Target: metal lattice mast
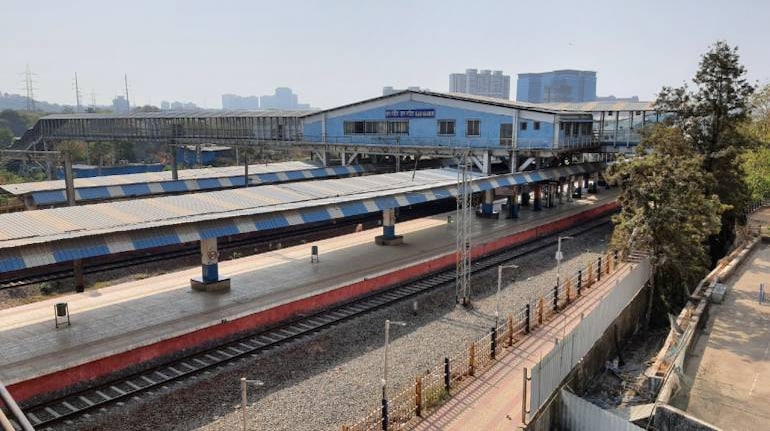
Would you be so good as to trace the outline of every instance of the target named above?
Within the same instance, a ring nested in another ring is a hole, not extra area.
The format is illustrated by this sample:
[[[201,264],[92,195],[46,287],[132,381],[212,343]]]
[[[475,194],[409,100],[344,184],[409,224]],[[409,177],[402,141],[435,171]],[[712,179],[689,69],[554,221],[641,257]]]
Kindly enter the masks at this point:
[[[461,156],[458,168],[458,188],[456,212],[456,263],[456,302],[461,303],[466,306],[470,304],[471,282],[471,240],[472,206],[471,200],[472,196],[469,169],[469,159],[467,151]]]

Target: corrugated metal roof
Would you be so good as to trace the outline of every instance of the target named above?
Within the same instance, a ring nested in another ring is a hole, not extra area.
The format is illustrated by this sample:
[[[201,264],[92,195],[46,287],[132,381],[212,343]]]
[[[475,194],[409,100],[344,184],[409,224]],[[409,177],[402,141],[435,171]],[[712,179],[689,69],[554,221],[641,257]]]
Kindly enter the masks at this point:
[[[368,99],[324,110],[305,114],[308,115],[316,115],[320,113],[329,112],[350,107],[395,97],[406,93],[421,94],[437,97],[463,101],[512,108],[554,114],[577,114],[582,113],[577,111],[569,109],[563,109],[540,104],[521,102],[505,99],[467,94],[463,93],[448,93],[425,90],[404,90],[390,94]]]
[[[194,194],[14,213],[0,215],[0,271],[8,271],[96,256],[231,235],[346,217],[453,197],[457,194],[457,172],[448,168],[410,172],[264,186]],[[474,192],[495,188],[525,184],[596,171],[603,167],[602,162],[487,177],[477,176],[471,181]]]
[[[75,178],[75,187],[79,188],[103,186],[114,186],[132,184],[138,184],[169,181],[173,180],[171,171],[163,171],[161,172],[154,172],[81,178]],[[228,177],[243,175],[244,166],[229,166],[195,169],[184,169],[178,170],[178,179],[182,180]],[[64,180],[55,180],[51,181],[43,181],[0,185],[0,189],[15,195],[22,195],[37,191],[63,190],[65,187]],[[249,166],[249,174],[272,173],[319,168],[320,166],[309,162],[291,161],[266,164],[254,164]]]
[[[200,111],[186,111],[182,112],[172,111],[146,112],[135,112],[123,114],[109,113],[84,113],[62,114],[52,114],[42,117],[41,120],[58,120],[81,119],[128,119],[151,118],[173,119],[178,118],[211,118],[234,117],[302,117],[313,113],[315,111],[291,111],[275,110],[253,111],[234,111],[212,110],[202,110]]]
[[[654,111],[653,102],[647,101],[631,102],[633,101],[596,101],[592,102],[572,103],[551,103],[533,104],[546,107],[553,109],[568,111],[595,112],[608,111]]]

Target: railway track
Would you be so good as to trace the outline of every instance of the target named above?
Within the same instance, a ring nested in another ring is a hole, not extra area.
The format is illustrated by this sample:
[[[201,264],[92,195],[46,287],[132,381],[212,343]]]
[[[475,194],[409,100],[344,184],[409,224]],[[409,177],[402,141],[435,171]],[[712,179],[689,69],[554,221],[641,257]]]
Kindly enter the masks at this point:
[[[176,381],[184,380],[251,355],[255,356],[278,346],[298,340],[311,337],[327,329],[375,310],[447,285],[455,280],[454,268],[434,273],[419,279],[397,285],[380,292],[307,316],[291,321],[274,328],[255,333],[207,350],[189,355],[107,383],[24,409],[30,422],[38,430],[50,429],[55,424],[65,422],[70,423],[87,414],[97,411],[104,411],[111,405],[139,397],[155,390],[159,390]],[[603,217],[588,224],[565,231],[539,237],[529,242],[479,259],[472,264],[472,271],[476,273],[495,267],[500,264],[549,247],[556,243],[558,235],[578,236],[609,223],[609,217]],[[21,430],[17,423],[13,423],[17,430]]]

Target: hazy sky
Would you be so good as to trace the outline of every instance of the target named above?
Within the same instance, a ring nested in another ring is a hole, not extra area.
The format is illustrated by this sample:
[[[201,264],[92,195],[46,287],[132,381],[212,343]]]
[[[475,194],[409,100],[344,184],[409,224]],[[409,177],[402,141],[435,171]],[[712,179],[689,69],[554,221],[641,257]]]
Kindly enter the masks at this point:
[[[565,68],[597,70],[599,95],[653,97],[662,85],[678,85],[692,77],[701,53],[720,37],[737,46],[752,80],[770,82],[770,0],[699,1],[649,0],[575,1],[400,1],[301,1],[287,0],[259,1],[196,0],[60,1],[0,0],[0,92],[23,93],[23,72],[28,62],[36,75],[37,99],[74,105],[73,74],[77,71],[85,102],[90,103],[92,90],[99,104],[108,104],[122,89],[124,72],[128,74],[132,104],[160,104],[161,100],[191,101],[210,108],[221,107],[221,94],[268,95],[277,86],[291,86],[303,102],[319,107],[329,107],[381,94],[382,85],[401,87],[415,85],[439,91],[448,91],[448,74],[469,68],[500,69],[512,76],[512,99],[515,95],[515,74]]]

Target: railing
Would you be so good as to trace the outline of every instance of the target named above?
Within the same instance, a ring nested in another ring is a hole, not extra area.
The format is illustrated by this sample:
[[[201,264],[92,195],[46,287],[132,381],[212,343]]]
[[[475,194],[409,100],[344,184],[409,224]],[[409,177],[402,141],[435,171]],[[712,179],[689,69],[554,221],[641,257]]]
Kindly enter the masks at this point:
[[[456,392],[467,385],[478,375],[492,366],[498,360],[515,349],[516,344],[520,341],[533,329],[544,324],[580,297],[586,289],[590,289],[603,278],[612,273],[619,267],[620,257],[616,252],[604,255],[591,262],[584,268],[565,280],[559,285],[541,292],[522,307],[511,311],[501,325],[491,328],[488,333],[452,355],[445,357],[443,363],[438,364],[426,373],[416,376],[414,383],[402,388],[393,396],[384,401],[381,407],[373,410],[351,426],[343,425],[341,431],[403,430],[407,429],[412,422],[440,406]]]

